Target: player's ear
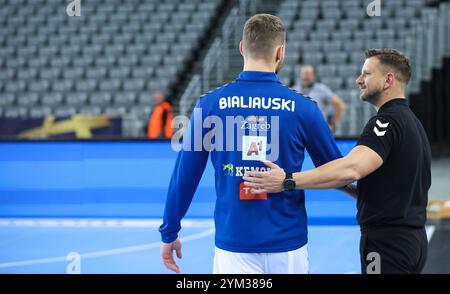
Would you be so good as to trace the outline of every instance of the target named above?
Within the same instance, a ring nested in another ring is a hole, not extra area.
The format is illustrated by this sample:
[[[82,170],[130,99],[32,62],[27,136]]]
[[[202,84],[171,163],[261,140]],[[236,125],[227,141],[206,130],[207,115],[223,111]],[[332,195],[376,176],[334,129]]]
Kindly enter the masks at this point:
[[[244,56],[243,45],[242,39],[239,44],[239,47],[240,53],[243,57]]]
[[[393,73],[388,73],[385,79],[384,87],[382,88],[387,89],[393,86],[395,78]]]
[[[282,46],[278,46],[277,53],[277,61],[279,61],[283,59],[284,53],[284,45],[280,45]]]
[[[284,44],[279,46],[276,49],[276,60],[274,61],[278,62],[282,61],[284,58],[285,49],[283,48],[285,48]]]

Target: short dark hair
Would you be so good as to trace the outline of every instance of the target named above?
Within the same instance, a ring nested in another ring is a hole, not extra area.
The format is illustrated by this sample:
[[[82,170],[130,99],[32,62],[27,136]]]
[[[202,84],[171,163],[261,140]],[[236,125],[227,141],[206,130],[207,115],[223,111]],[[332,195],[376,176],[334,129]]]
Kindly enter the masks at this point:
[[[393,70],[395,75],[398,80],[408,85],[408,83],[411,77],[411,67],[410,60],[401,52],[394,49],[385,48],[381,49],[372,49],[366,50],[365,54],[366,58],[376,57],[382,65],[386,66]]]
[[[286,35],[286,31],[280,18],[276,16],[268,14],[256,14],[245,23],[243,34],[243,38],[244,50],[253,57],[256,58],[269,59],[275,47],[278,45],[284,44]]]

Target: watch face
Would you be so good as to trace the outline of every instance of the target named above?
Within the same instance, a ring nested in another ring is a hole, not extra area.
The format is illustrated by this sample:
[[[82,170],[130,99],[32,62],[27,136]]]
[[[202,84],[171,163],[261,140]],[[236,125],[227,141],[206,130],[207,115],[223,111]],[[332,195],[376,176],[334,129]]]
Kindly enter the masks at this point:
[[[295,189],[295,181],[292,179],[286,179],[283,184],[284,185],[284,189],[288,191],[291,191]]]

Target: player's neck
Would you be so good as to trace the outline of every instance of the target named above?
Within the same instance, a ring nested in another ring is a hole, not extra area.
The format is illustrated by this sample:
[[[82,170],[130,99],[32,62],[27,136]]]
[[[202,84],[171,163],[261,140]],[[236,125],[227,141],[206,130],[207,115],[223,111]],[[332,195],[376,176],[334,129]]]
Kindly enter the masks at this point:
[[[267,62],[260,60],[253,60],[249,59],[244,61],[244,66],[243,70],[246,71],[250,71],[269,72],[275,72],[276,65],[272,65],[267,63]]]

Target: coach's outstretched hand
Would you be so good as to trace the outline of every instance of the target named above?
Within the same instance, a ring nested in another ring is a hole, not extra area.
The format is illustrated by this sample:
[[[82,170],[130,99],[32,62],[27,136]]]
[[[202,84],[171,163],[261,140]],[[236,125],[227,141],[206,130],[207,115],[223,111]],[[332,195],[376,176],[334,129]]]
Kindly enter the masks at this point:
[[[251,193],[255,194],[272,193],[277,193],[283,191],[283,182],[286,176],[284,170],[274,163],[266,160],[262,161],[270,170],[264,172],[250,171],[246,172],[243,178],[245,186],[252,187]]]
[[[182,257],[181,246],[182,248],[181,241],[177,238],[174,242],[170,243],[162,243],[161,245],[160,252],[163,264],[169,269],[177,273],[179,273],[179,266],[175,263],[173,255],[173,250],[175,250],[178,258],[181,259]]]

